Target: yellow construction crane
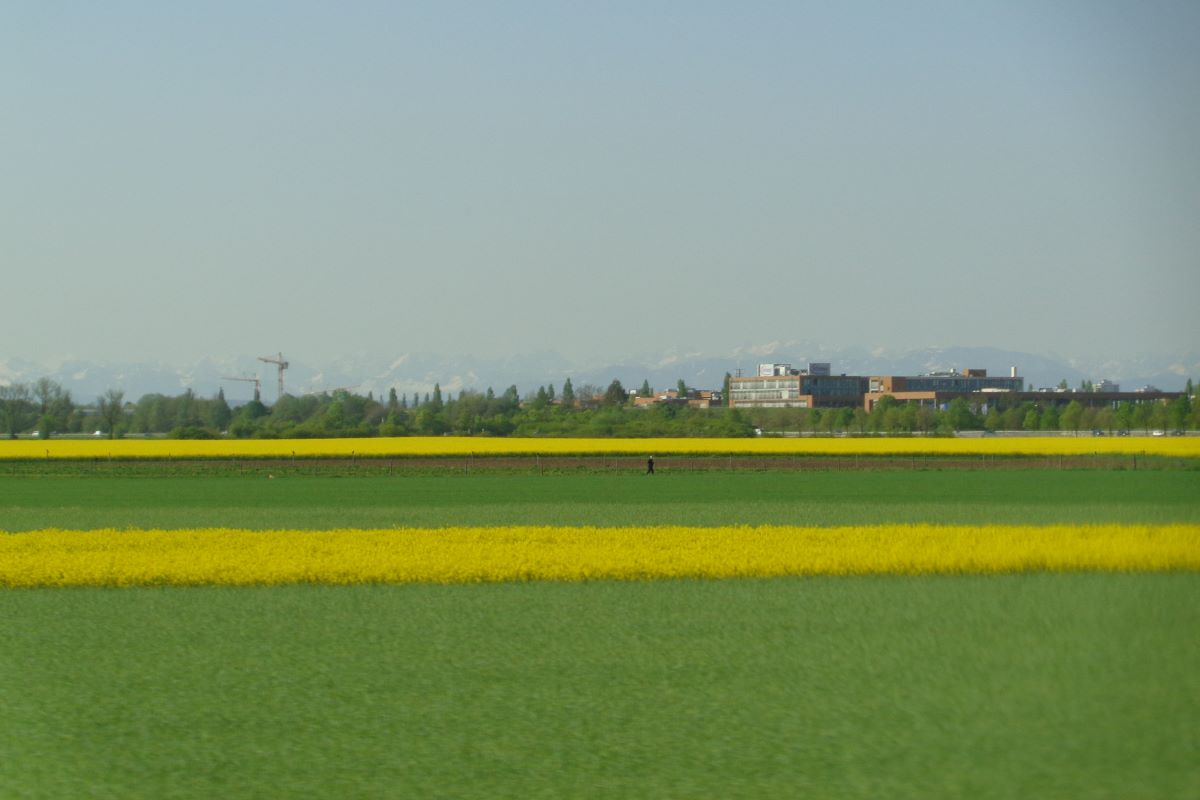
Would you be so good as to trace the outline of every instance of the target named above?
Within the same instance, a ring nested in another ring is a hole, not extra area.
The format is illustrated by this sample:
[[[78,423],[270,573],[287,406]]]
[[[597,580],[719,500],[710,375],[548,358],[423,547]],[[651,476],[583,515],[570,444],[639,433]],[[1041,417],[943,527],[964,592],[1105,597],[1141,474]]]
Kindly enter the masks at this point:
[[[259,361],[276,365],[278,369],[278,394],[277,399],[283,397],[284,393],[284,371],[288,368],[289,364],[284,358],[281,352],[275,357],[258,357]]]
[[[261,384],[261,380],[257,377],[239,377],[227,376],[222,378],[222,380],[235,381],[250,382],[254,384],[254,400],[260,402]]]

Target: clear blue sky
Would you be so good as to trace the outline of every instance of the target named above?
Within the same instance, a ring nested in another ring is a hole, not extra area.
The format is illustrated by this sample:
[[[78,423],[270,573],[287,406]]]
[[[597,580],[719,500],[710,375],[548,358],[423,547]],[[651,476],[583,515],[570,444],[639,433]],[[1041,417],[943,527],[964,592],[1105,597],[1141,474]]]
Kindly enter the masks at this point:
[[[980,345],[1084,355],[1188,349],[1200,339],[1200,2],[567,3],[13,3],[0,10],[0,348],[0,357],[185,360],[273,352],[314,359],[349,353],[445,352],[495,355],[551,349],[572,357],[612,357],[677,348],[715,353],[781,338],[866,346]]]

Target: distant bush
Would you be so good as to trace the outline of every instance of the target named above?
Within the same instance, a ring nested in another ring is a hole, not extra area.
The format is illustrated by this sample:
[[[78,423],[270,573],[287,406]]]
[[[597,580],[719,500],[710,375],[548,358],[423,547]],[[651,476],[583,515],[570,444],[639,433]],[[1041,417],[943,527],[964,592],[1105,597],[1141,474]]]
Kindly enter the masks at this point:
[[[169,436],[175,439],[216,439],[221,437],[215,430],[199,426],[177,426],[170,431]]]

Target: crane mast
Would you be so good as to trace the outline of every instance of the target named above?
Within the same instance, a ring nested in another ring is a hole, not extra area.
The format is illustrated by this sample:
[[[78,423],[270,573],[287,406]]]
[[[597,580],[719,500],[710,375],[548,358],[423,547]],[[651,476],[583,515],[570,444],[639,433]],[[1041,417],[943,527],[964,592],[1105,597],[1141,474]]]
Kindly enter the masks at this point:
[[[259,361],[276,365],[278,369],[278,392],[277,399],[282,398],[284,394],[284,371],[289,367],[289,363],[285,360],[281,352],[275,357],[258,357]]]

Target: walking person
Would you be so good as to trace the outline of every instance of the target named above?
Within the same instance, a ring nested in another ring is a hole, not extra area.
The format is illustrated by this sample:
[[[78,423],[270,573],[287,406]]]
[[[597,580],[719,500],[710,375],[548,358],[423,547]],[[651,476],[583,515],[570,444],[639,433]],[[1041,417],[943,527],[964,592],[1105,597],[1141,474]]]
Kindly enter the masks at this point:
[[[654,473],[654,458],[651,454],[647,461],[647,467],[646,474],[653,475]]]

